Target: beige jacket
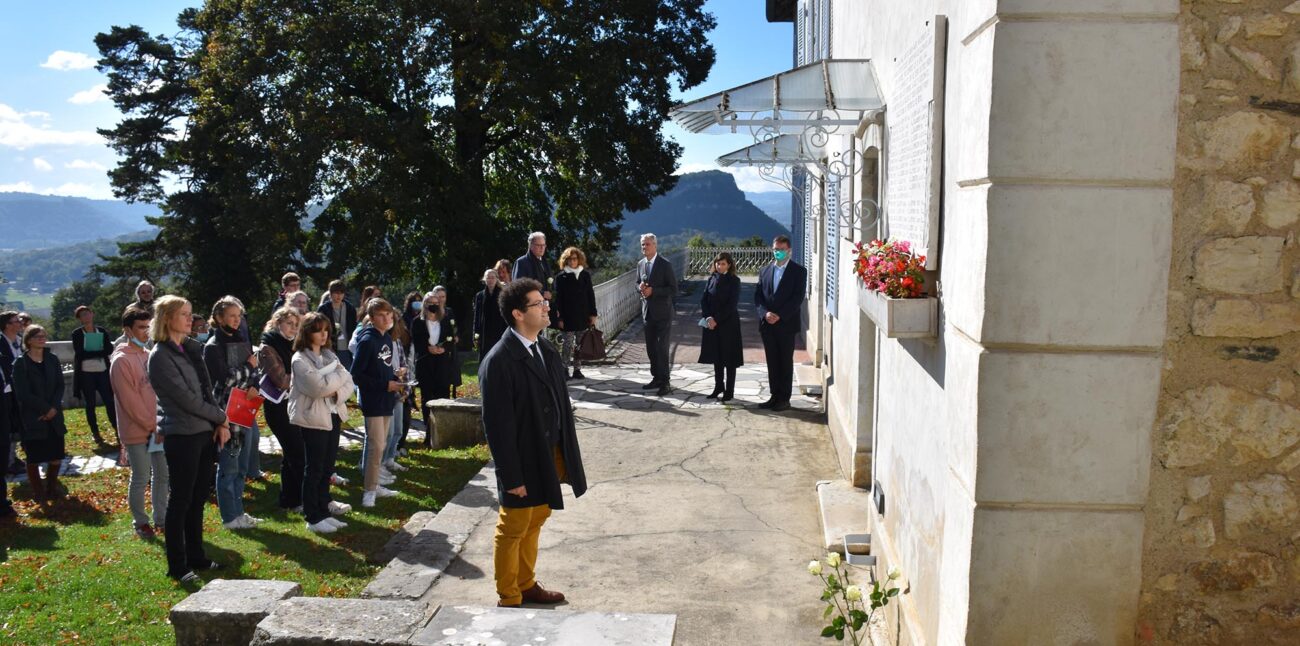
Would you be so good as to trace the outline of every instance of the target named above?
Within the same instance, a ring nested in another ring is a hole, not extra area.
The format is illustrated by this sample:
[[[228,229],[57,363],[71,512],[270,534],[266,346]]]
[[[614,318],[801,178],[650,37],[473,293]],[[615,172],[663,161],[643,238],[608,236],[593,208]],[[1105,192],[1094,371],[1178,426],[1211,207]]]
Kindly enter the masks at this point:
[[[288,397],[288,410],[291,423],[305,429],[333,430],[332,415],[336,414],[342,419],[347,419],[348,413],[346,403],[354,391],[354,385],[349,371],[342,366],[334,352],[325,347],[320,355],[304,349],[293,354],[291,386]]]
[[[119,439],[124,446],[147,443],[150,434],[157,429],[157,397],[148,379],[147,372],[148,351],[129,342],[116,347],[111,357],[109,373],[116,405]]]

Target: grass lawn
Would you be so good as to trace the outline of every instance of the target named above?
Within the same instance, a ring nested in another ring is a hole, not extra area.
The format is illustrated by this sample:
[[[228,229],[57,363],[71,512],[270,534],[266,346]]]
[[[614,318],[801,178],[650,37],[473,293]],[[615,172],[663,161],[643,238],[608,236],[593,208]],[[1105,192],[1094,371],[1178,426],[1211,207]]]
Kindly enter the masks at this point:
[[[42,509],[34,505],[27,484],[11,486],[11,498],[26,518],[0,526],[0,642],[7,644],[135,643],[164,644],[174,640],[167,618],[169,609],[190,593],[166,576],[162,540],[147,542],[135,538],[126,499],[129,470],[114,469],[64,480],[71,496]],[[349,486],[332,490],[337,499],[354,505],[347,528],[325,537],[308,532],[301,517],[277,509],[279,456],[264,455],[262,461],[271,478],[248,484],[245,497],[247,512],[266,521],[255,529],[232,532],[221,527],[214,500],[205,515],[205,543],[209,556],[226,566],[223,571],[199,573],[204,579],[231,578],[279,579],[300,582],[306,595],[344,597],[357,595],[383,565],[367,561],[415,511],[440,509],[489,458],[485,445],[467,449],[415,450],[403,461],[410,467],[393,486],[401,495],[381,500],[370,510],[360,508],[359,448],[339,451],[338,472],[350,481]],[[87,454],[76,437],[89,438],[82,413],[69,411],[69,453]],[[73,428],[79,415],[80,430]]]

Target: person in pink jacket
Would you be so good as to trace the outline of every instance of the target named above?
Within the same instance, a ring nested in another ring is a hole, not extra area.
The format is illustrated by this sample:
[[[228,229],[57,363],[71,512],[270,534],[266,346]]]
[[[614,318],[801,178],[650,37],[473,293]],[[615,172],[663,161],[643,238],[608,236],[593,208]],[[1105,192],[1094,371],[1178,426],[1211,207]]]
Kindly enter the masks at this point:
[[[153,539],[162,526],[166,517],[169,489],[167,464],[162,448],[162,438],[157,428],[157,398],[148,380],[146,366],[149,354],[146,348],[153,313],[132,304],[124,311],[122,321],[126,342],[117,346],[111,357],[110,376],[116,405],[119,440],[124,449],[131,470],[128,499],[137,536],[143,539]],[[144,495],[147,484],[151,488],[153,504],[153,522],[151,526],[145,510]]]

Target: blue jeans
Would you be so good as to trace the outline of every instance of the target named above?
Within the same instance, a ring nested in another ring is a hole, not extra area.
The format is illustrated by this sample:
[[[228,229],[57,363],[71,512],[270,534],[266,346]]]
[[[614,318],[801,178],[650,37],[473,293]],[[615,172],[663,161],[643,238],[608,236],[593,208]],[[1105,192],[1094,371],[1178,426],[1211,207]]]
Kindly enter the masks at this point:
[[[257,432],[255,428],[248,428],[230,425],[232,436],[237,433],[241,436],[241,444],[236,448],[233,442],[228,442],[225,447],[218,451],[216,479],[216,491],[219,510],[223,523],[230,522],[244,514],[242,497],[247,473],[246,468],[250,460],[249,453],[256,453]]]

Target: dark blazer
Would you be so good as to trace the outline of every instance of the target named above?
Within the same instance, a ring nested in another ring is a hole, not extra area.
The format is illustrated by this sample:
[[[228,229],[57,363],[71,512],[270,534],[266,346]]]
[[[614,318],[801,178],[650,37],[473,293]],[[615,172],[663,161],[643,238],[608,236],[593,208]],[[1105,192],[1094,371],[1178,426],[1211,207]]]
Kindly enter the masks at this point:
[[[344,332],[348,335],[347,340],[350,341],[353,333],[357,326],[357,311],[355,307],[345,299],[343,305],[345,309],[344,318]],[[325,302],[317,308],[317,312],[324,314],[331,322],[331,327],[333,327],[333,318],[334,312],[333,301],[327,298]],[[332,350],[336,348],[336,341],[340,331],[334,328],[331,333],[331,343],[330,347]]]
[[[103,327],[95,326],[95,331],[103,335],[103,345],[100,351],[86,351],[84,347],[85,333],[84,328],[78,327],[70,334],[74,353],[73,370],[74,374],[73,383],[73,393],[77,396],[82,395],[82,386],[81,381],[83,377],[82,362],[85,360],[99,358],[103,359],[107,369],[114,344],[113,339]]]
[[[580,274],[576,275],[563,271],[556,274],[554,281],[554,301],[551,308],[557,319],[563,323],[562,330],[568,332],[585,331],[590,325],[590,317],[598,315],[591,272],[584,268]]]
[[[7,338],[0,334],[0,370],[3,370],[4,380],[8,383],[12,383],[13,368],[17,360],[21,356],[21,352],[16,353],[10,344]]]
[[[240,331],[230,334],[220,327],[211,329],[211,335],[202,348],[202,356],[209,375],[213,399],[222,410],[226,408],[231,390],[235,388],[244,389],[257,385],[261,375],[259,368],[254,368],[247,363],[249,357],[252,353],[252,345]]]
[[[641,298],[642,317],[644,321],[670,321],[674,314],[673,302],[678,290],[676,274],[669,261],[662,253],[656,256],[653,268],[647,269],[647,261],[644,257],[637,263],[637,283],[646,283],[653,289],[649,299]]]
[[[450,340],[452,336],[463,334],[454,317],[442,319],[439,345],[446,350],[442,355],[433,355],[428,349],[430,339],[427,325],[422,316],[413,322],[410,331],[414,354],[414,369],[417,380],[445,396],[452,385],[460,385],[459,363],[456,351],[456,343]]]
[[[779,333],[790,334],[797,333],[802,327],[801,319],[802,305],[805,299],[807,274],[806,269],[791,259],[786,268],[779,285],[773,290],[775,264],[770,263],[761,270],[754,300],[760,320],[760,328],[769,324],[764,320],[768,312],[775,312],[781,320],[774,326]]]
[[[516,259],[512,267],[512,279],[525,278],[531,278],[538,281],[542,285],[543,291],[551,291],[552,287],[547,281],[551,276],[546,259],[538,259],[530,253],[526,254]]]
[[[575,429],[573,410],[565,384],[565,367],[558,352],[545,339],[538,339],[546,369],[545,373],[517,336],[508,331],[480,364],[479,379],[482,396],[482,423],[495,463],[500,505],[504,507],[529,507],[545,504],[554,509],[563,509],[563,499],[554,459],[553,440],[557,440],[563,456],[569,483],[576,497],[582,496],[588,488]],[[507,492],[522,485],[527,488],[527,497],[518,497]]]
[[[712,317],[718,326],[714,329],[703,328],[700,363],[737,367],[743,365],[743,347],[738,310],[738,302],[741,284],[740,278],[734,274],[723,274],[713,273],[708,280],[701,301],[701,317]]]
[[[473,325],[473,332],[479,336],[479,358],[483,358],[499,340],[509,326],[501,313],[498,300],[502,289],[500,282],[495,290],[489,292],[485,289],[477,293],[474,300]]]
[[[64,389],[64,380],[59,358],[47,350],[41,363],[36,363],[25,354],[17,360],[14,366],[13,385],[20,411],[22,424],[21,435],[23,440],[50,440],[67,434],[62,409]],[[52,408],[58,412],[52,419],[45,421],[38,419]]]

